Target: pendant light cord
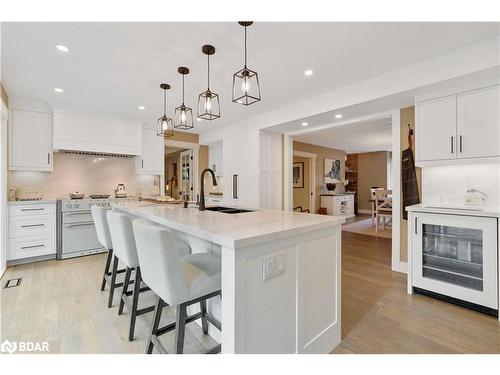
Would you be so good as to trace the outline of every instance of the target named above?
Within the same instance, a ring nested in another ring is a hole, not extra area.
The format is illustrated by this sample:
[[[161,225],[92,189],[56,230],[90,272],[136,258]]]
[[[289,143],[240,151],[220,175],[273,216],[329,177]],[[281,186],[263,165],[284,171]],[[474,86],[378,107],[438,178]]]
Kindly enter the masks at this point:
[[[162,90],[164,91],[164,104],[163,102],[164,106],[164,115],[166,118],[166,89]]]
[[[245,69],[247,66],[247,26],[245,26],[244,29],[244,42],[245,46],[244,50],[245,54]]]
[[[207,67],[208,65],[207,72],[207,80],[208,82],[207,91],[209,91],[210,81],[210,59],[209,61],[210,56],[211,55],[207,54],[207,63],[208,61]]]
[[[182,104],[184,105],[184,79],[185,75],[183,73],[182,76],[182,84],[183,82],[182,88],[183,86],[182,95],[182,100],[183,100]]]

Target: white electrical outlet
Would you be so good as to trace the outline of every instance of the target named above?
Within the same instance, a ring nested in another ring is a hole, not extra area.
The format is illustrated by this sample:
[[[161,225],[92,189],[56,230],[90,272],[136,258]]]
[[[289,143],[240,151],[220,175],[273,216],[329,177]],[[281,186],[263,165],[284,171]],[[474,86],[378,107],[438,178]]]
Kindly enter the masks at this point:
[[[262,257],[263,275],[263,280],[266,280],[270,278],[285,272],[285,262],[286,256],[285,252],[270,255]]]

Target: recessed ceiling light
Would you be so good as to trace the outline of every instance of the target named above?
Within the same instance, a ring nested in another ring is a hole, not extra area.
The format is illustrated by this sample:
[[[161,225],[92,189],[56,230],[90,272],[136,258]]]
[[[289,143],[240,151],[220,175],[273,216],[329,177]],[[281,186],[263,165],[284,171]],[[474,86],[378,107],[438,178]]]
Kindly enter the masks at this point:
[[[304,127],[308,126],[308,123],[306,122],[302,122],[302,124],[300,124]]]
[[[306,70],[305,69],[304,73],[306,76],[310,76],[313,75],[314,71],[310,69]]]
[[[339,114],[335,114],[335,119],[341,119],[342,118],[342,114],[338,113]]]
[[[139,107],[138,105],[138,109],[141,110],[145,110],[145,106],[140,105]]]
[[[61,88],[57,88],[57,87],[53,89],[53,90],[58,93],[62,93],[65,91]]]
[[[199,122],[203,121],[202,120],[202,119],[198,117],[197,120]]]
[[[69,52],[69,48],[63,45],[56,45],[56,49],[57,49],[62,52]]]

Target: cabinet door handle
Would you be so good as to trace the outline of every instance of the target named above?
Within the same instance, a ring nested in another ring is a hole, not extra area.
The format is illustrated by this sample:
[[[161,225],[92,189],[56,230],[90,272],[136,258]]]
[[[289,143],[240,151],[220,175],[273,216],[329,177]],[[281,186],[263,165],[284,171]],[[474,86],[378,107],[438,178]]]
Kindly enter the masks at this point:
[[[233,197],[234,199],[238,199],[238,176],[239,175],[235,174],[233,176]]]
[[[50,151],[48,154],[48,159],[47,157],[48,163],[49,166],[50,164]]]
[[[463,151],[463,143],[462,138],[463,138],[461,134],[459,137],[459,152],[462,153]]]
[[[451,148],[451,152],[453,155],[454,151],[454,144],[453,146],[454,141],[454,137],[452,135],[451,137],[451,143],[450,141]]]
[[[144,168],[144,161],[145,160],[141,159],[141,168]]]
[[[30,225],[21,225],[21,228],[36,227],[42,227],[46,225],[44,224],[32,224]]]
[[[46,209],[42,208],[32,208],[28,209],[21,209],[21,211],[43,211]]]
[[[415,217],[414,221],[414,225],[415,229],[413,230],[415,230],[415,234],[418,234],[418,228],[417,224],[418,225],[417,221],[417,217]]]
[[[38,248],[45,247],[45,245],[43,244],[39,245],[34,245],[21,247],[21,249],[29,249]]]

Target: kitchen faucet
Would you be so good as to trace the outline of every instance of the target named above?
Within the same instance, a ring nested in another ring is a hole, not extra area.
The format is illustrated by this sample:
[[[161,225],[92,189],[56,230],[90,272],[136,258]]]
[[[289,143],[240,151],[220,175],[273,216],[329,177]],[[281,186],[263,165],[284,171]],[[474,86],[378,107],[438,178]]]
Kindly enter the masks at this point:
[[[217,186],[217,181],[213,170],[208,168],[207,168],[202,171],[201,176],[201,185],[199,201],[199,211],[204,211],[205,209],[204,185],[204,176],[206,172],[210,172],[212,176],[212,182],[213,186]]]

